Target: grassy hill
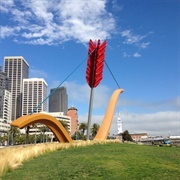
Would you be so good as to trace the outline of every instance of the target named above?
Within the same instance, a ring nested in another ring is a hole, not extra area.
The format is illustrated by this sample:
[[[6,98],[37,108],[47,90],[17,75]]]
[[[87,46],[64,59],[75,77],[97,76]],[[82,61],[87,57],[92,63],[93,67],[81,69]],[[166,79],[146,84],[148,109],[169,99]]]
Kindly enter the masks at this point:
[[[118,180],[151,179],[160,180],[164,179],[171,180],[175,179],[180,180],[180,148],[176,147],[167,147],[149,146],[132,144],[108,143],[106,144],[97,144],[90,146],[79,147],[59,150],[52,152],[47,153],[43,155],[32,159],[27,162],[23,163],[21,167],[15,170],[7,172],[2,178],[4,180],[37,180],[41,179],[48,180],[68,180],[72,179],[83,180]]]

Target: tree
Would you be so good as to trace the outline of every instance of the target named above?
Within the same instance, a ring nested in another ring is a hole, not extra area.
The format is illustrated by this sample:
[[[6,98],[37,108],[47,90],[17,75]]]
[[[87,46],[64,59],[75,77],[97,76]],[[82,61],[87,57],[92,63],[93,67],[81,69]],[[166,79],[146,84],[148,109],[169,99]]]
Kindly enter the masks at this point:
[[[11,138],[11,143],[13,146],[14,142],[14,138],[19,135],[20,135],[20,131],[19,128],[16,127],[12,127],[11,125],[9,132],[8,133]]]
[[[20,134],[20,132],[19,128],[15,127],[12,127],[11,125],[9,132],[11,136],[12,134],[13,138],[18,135]]]
[[[125,141],[133,141],[132,137],[131,136],[128,131],[129,130],[125,130],[122,134],[122,139]]]
[[[77,131],[76,131],[72,137],[70,137],[74,140],[86,140],[86,136],[81,133]]]
[[[30,127],[30,125],[26,127],[26,144],[29,144],[30,142],[29,137],[29,133],[30,129],[35,128],[37,128],[37,125],[36,124],[32,124]]]
[[[43,143],[45,142],[45,137],[44,139],[45,134],[48,130],[48,127],[47,126],[43,124],[44,125],[42,125],[39,127],[38,127],[41,132],[40,137],[40,142],[44,142]],[[46,135],[47,135],[47,134],[46,133]]]
[[[92,137],[95,137],[100,127],[100,125],[96,123],[95,122],[92,126],[91,133],[92,133]]]
[[[75,132],[75,133],[72,137],[72,139],[77,140],[86,140],[85,131],[86,129],[87,131],[87,123],[81,123],[79,126],[79,130]]]
[[[26,144],[29,144],[29,132],[30,126],[27,126],[26,129]]]
[[[85,130],[87,130],[87,123],[81,123],[79,127],[79,130],[83,130],[82,131],[83,136],[85,134]]]

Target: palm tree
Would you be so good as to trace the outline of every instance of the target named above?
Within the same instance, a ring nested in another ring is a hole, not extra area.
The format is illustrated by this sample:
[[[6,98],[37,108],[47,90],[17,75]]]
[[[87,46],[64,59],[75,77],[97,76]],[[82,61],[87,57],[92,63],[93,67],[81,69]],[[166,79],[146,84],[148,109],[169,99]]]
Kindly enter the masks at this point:
[[[26,144],[29,144],[29,132],[30,126],[27,126],[26,129]]]
[[[96,123],[95,122],[92,126],[91,133],[92,133],[92,137],[95,137],[100,127],[100,125]]]
[[[81,123],[79,127],[79,130],[82,130],[82,133],[84,136],[85,130],[87,130],[87,123]]]
[[[38,127],[36,126],[38,125],[34,124],[30,126],[27,126],[26,129],[26,144],[29,144],[29,130],[32,128]]]
[[[86,136],[84,135],[80,132],[76,131],[72,137],[70,137],[74,140],[86,140]]]
[[[45,132],[49,131],[48,130],[48,127],[45,125],[41,125],[41,126],[37,128],[39,128],[41,132],[40,137],[40,142],[43,142],[44,144],[44,138]]]
[[[19,135],[20,135],[20,130],[18,129],[20,128],[14,127],[11,126],[8,134],[12,137],[11,145],[12,144],[13,146],[14,142],[14,138]]]

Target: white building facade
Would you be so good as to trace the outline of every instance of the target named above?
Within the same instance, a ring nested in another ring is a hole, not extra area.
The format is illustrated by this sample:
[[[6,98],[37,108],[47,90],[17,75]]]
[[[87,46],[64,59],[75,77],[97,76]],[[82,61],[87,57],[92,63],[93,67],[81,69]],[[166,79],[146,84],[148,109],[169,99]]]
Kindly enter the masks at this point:
[[[2,136],[6,133],[7,134],[10,129],[11,117],[11,93],[9,91],[5,90],[4,89],[3,103],[2,118],[0,118],[0,136]]]
[[[71,117],[64,115],[64,113],[62,112],[50,112],[52,113],[46,112],[39,112],[41,113],[49,115],[55,118],[59,121],[65,121],[67,124],[67,129],[69,134],[71,134]],[[42,133],[41,131],[44,127],[46,130],[44,133],[44,135],[48,137],[48,139],[51,139],[51,142],[55,136],[54,135],[50,129],[49,131],[47,127],[47,129],[45,128],[46,126],[42,124],[36,124],[36,126],[35,127],[31,127],[29,130],[29,134],[34,135],[38,135]],[[24,129],[22,130],[20,131],[25,134],[25,129]]]
[[[9,91],[10,89],[9,80],[6,74],[7,73],[2,72],[2,68],[0,65],[0,135],[5,135],[3,134],[8,133],[9,128],[10,130],[11,116],[11,102],[12,104],[11,97],[11,92]]]
[[[11,112],[12,106],[11,107],[12,103],[11,93],[9,91],[5,90],[4,93],[3,108],[3,117],[4,121],[8,123],[9,125],[11,122]]]
[[[45,113],[52,116],[58,120],[61,121],[65,121],[67,124],[67,129],[69,134],[71,134],[71,117],[64,115],[64,112],[47,112],[49,113]]]
[[[4,119],[0,118],[0,136],[8,135],[7,134],[7,133],[10,129],[10,123],[5,122]]]
[[[118,134],[122,133],[123,132],[122,127],[122,121],[121,116],[119,111],[118,113],[117,121],[118,129]]]
[[[25,59],[21,56],[7,56],[9,57],[4,57],[4,71],[9,79],[10,89],[10,90],[12,97],[12,113],[11,120],[15,120],[16,119],[22,115],[22,99],[23,83],[23,79],[28,78],[29,74],[29,66]]]
[[[47,101],[46,101],[43,103],[42,104],[43,100],[47,97],[47,84],[43,78],[30,78],[28,79],[24,79],[23,82],[23,92],[22,111],[22,115],[25,115],[30,114],[33,112],[40,112],[47,111]]]

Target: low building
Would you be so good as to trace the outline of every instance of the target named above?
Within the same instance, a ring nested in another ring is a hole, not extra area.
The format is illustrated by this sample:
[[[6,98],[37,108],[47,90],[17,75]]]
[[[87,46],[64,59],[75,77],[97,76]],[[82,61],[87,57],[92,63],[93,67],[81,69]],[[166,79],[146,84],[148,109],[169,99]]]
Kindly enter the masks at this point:
[[[71,117],[69,116],[64,115],[64,112],[42,112],[44,113],[52,116],[58,120],[61,121],[65,121],[66,122],[68,127],[67,128],[69,134],[71,134]]]
[[[42,133],[42,132],[52,140],[54,138],[54,134],[50,130],[46,129],[46,126],[42,124],[35,124],[34,126],[30,126],[29,133],[31,135],[37,135]],[[67,129],[69,134],[71,134],[71,117],[67,116],[65,116],[63,112],[41,112],[39,113],[47,114],[55,118],[60,121],[65,121],[67,124]],[[24,134],[26,133],[26,129],[25,128],[21,130],[21,133]]]
[[[132,137],[133,141],[137,142],[138,141],[142,141],[140,140],[144,139],[148,137],[147,133],[130,133],[131,137]],[[121,133],[117,135],[116,138],[118,140],[122,141],[123,140],[122,135],[124,133]]]
[[[171,144],[180,146],[180,136],[169,136],[169,140]]]
[[[147,133],[134,133],[132,134],[130,133],[131,136],[134,142],[135,141],[138,142],[136,141],[141,141],[143,139],[148,137]]]

